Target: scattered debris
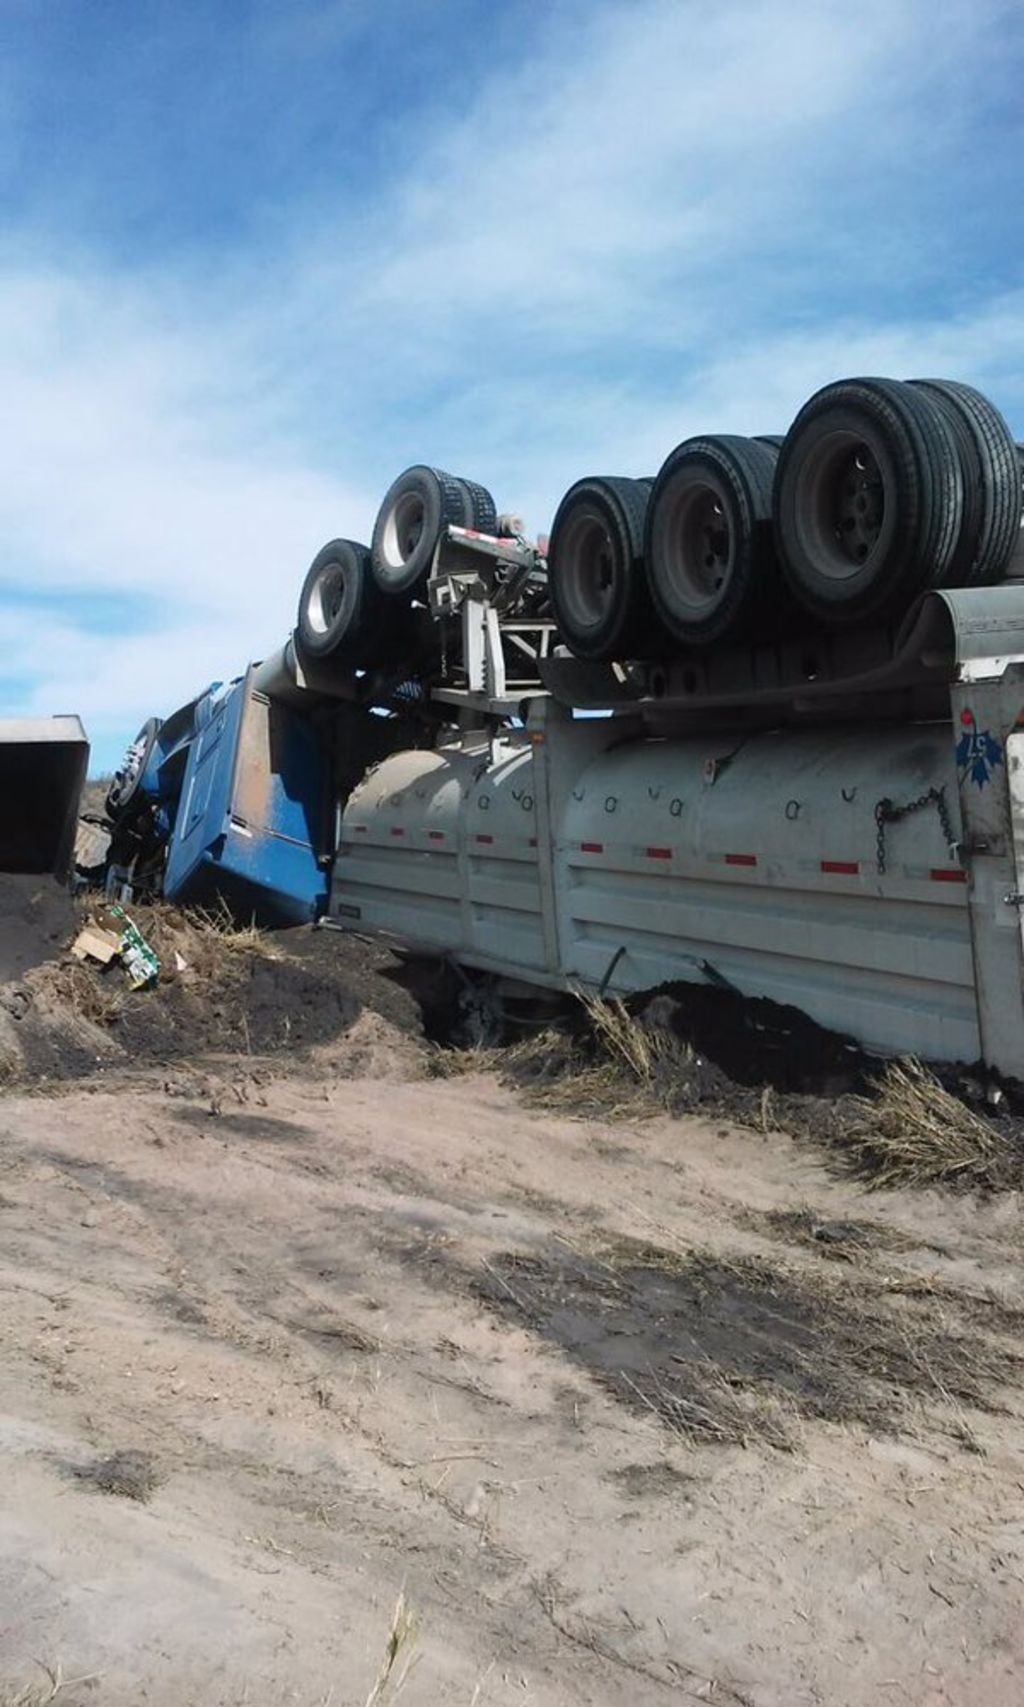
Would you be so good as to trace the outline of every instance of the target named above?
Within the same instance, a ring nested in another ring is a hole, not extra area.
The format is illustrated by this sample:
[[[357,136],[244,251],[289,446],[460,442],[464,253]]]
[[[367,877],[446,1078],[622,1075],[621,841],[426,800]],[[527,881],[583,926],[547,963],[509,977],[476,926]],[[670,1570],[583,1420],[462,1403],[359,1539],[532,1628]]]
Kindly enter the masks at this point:
[[[854,1262],[874,1252],[903,1252],[915,1248],[915,1241],[898,1229],[862,1219],[835,1219],[817,1214],[809,1207],[763,1211],[749,1210],[742,1217],[744,1223],[753,1229],[814,1251],[821,1256],[835,1261]],[[936,1247],[929,1245],[927,1249],[935,1251]]]
[[[889,1063],[872,1087],[873,1095],[851,1098],[852,1111],[862,1119],[847,1135],[846,1142],[850,1155],[881,1185],[967,1181],[975,1185],[1010,1184],[1011,1165],[1018,1184],[1022,1155],[1018,1144],[1010,1156],[1003,1131],[984,1116],[974,1112],[940,1082],[934,1073],[913,1058]]]
[[[92,1463],[74,1467],[74,1477],[106,1493],[144,1503],[148,1501],[162,1480],[152,1455],[140,1450],[126,1449]]]
[[[92,960],[101,965],[108,965],[121,951],[121,940],[119,936],[92,923],[88,923],[80,931],[71,946],[71,954],[79,961]]]
[[[237,929],[222,915],[183,911],[163,903],[133,907],[129,921],[161,966],[159,978],[138,1000],[117,973],[124,954],[104,964],[64,952],[85,928],[124,937],[124,920],[109,907],[77,911],[66,896],[68,928],[53,943],[48,934],[18,982],[0,983],[0,1082],[12,1084],[62,1082],[129,1064],[199,1062],[227,1053],[279,1058],[290,1067],[309,1067],[313,1050],[324,1069],[341,1078],[368,1070],[383,1077],[420,1072],[421,1018],[417,1001],[394,977],[398,964],[386,948],[301,927],[269,935],[251,927]]]
[[[699,1112],[732,1120],[760,1131],[779,1130],[826,1145],[837,1158],[877,1186],[941,1183],[997,1190],[1024,1186],[1024,1121],[1006,1093],[994,1104],[971,1076],[950,1070],[947,1082],[913,1058],[884,1064],[795,1010],[761,999],[751,1001],[717,987],[682,986],[626,1002],[583,996],[571,1022],[490,1053],[488,1063],[535,1105],[580,1117],[632,1117]]]
[[[124,925],[120,941],[120,952],[130,987],[134,989],[146,988],[156,983],[160,972],[160,960],[135,923],[124,911],[119,904],[113,904],[110,910]]]
[[[90,919],[80,931],[71,945],[71,955],[80,962],[90,960],[107,967],[115,958],[120,958],[125,970],[129,987],[136,990],[150,987],[156,983],[160,972],[160,960],[135,923],[118,903],[109,907],[109,914],[119,922],[116,930]]]
[[[998,1410],[1001,1385],[1021,1379],[1024,1362],[1016,1345],[1017,1311],[993,1309],[984,1333],[969,1302],[926,1289],[898,1290],[871,1276],[858,1281],[754,1258],[624,1239],[585,1249],[563,1245],[542,1254],[508,1252],[486,1263],[469,1283],[486,1305],[552,1340],[630,1407],[654,1413],[682,1440],[744,1445],[755,1438],[780,1450],[792,1450],[800,1418],[863,1424],[877,1434],[898,1428],[911,1403]]]

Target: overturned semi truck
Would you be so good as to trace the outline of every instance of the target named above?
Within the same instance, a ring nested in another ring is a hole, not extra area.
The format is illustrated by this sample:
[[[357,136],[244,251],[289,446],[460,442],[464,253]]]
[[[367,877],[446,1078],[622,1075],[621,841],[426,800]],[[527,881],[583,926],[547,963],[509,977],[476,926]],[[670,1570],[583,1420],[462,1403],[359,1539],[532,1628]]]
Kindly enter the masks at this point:
[[[451,961],[497,1001],[544,990],[640,991],[671,982],[713,982],[793,1005],[874,1050],[976,1062],[1024,1079],[1024,578],[1020,452],[995,406],[966,386],[857,379],[827,387],[806,404],[787,435],[695,437],[674,448],[656,478],[588,477],[565,494],[543,552],[478,484],[423,466],[404,471],[385,496],[370,545],[335,539],[318,552],[302,586],[295,631],[275,655],[141,732],[110,792],[107,884],[205,903],[219,896],[238,914],[277,923],[316,918]]]

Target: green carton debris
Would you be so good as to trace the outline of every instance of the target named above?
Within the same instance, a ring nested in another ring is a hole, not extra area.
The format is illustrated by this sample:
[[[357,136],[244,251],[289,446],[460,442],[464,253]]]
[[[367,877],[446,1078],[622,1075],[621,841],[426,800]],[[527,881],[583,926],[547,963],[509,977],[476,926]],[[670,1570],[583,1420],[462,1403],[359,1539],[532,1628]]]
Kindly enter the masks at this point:
[[[120,956],[131,988],[139,989],[155,984],[158,980],[161,967],[159,957],[131,919],[118,904],[113,904],[110,909],[111,913],[124,923],[120,939]]]

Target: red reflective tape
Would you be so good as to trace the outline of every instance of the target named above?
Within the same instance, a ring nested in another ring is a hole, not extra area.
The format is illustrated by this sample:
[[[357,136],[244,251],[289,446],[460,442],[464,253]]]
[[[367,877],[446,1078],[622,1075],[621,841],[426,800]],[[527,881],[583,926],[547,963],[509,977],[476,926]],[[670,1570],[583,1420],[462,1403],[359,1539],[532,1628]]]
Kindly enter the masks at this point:
[[[396,837],[404,836],[405,832],[404,828],[393,826],[390,830],[391,836]]]
[[[671,859],[672,855],[672,849],[665,847],[648,847],[645,851],[645,857],[653,859]]]
[[[475,839],[479,843],[488,844],[493,844],[494,840],[494,835],[487,833],[477,833]]]
[[[930,871],[929,876],[932,881],[943,882],[966,883],[968,874],[961,868],[935,868]]]
[[[580,852],[587,853],[599,854],[604,852],[604,844],[600,842],[582,842],[580,845]]]
[[[433,829],[428,831],[429,840],[441,840],[445,839],[445,832]]]
[[[757,865],[757,855],[746,853],[727,853],[725,856],[725,863],[732,865],[745,866],[752,867]]]
[[[821,860],[820,864],[821,872],[826,873],[848,875],[859,875],[859,862],[853,861]]]

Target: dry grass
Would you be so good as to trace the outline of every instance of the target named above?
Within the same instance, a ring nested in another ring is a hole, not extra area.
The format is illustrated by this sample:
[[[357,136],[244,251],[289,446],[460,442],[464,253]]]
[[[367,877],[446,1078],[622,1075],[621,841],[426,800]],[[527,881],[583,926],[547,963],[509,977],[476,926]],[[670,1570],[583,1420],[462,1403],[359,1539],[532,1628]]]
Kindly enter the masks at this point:
[[[547,1030],[505,1051],[501,1066],[533,1105],[563,1113],[637,1119],[663,1113],[671,1106],[671,1087],[674,1076],[693,1058],[689,1046],[663,1028],[643,1026],[617,997],[609,1000],[577,990],[576,995],[586,1016],[586,1028],[579,1038],[557,1029]]]
[[[276,951],[269,935],[252,920],[246,926],[240,924],[222,899],[217,906],[208,909],[194,908],[174,915],[176,920],[184,920],[188,927],[203,937],[212,937],[222,946],[236,950],[254,952],[273,956]]]
[[[146,1503],[159,1484],[161,1478],[150,1454],[136,1450],[123,1450],[87,1465],[75,1467],[74,1474],[78,1480],[85,1482],[105,1493],[142,1503]]]
[[[795,1444],[792,1426],[796,1407],[785,1404],[779,1395],[732,1381],[709,1361],[701,1376],[700,1391],[659,1378],[651,1371],[641,1384],[625,1373],[622,1377],[624,1385],[633,1392],[640,1405],[656,1416],[680,1441],[688,1445],[703,1444],[748,1447],[754,1440],[784,1452],[793,1452]]]
[[[876,1185],[955,1183],[989,1186],[1005,1183],[1013,1158],[1006,1137],[949,1091],[915,1058],[891,1062],[873,1086],[873,1095],[848,1098],[855,1119],[841,1137],[842,1147]]]
[[[583,1248],[560,1238],[550,1254],[507,1252],[484,1263],[469,1285],[491,1307],[551,1339],[625,1403],[655,1415],[681,1440],[740,1446],[758,1439],[780,1450],[794,1450],[801,1418],[864,1426],[874,1433],[899,1429],[923,1409],[967,1450],[977,1450],[964,1409],[999,1410],[1004,1387],[1019,1385],[1023,1368],[1016,1324],[994,1306],[982,1324],[973,1299],[930,1287],[891,1285],[887,1276],[842,1277],[822,1265],[785,1267],[758,1257],[623,1238]]]
[[[384,1707],[385,1703],[395,1701],[405,1686],[417,1659],[416,1644],[418,1633],[418,1620],[407,1604],[403,1590],[399,1595],[393,1614],[385,1651],[377,1677],[366,1699],[365,1707]]]
[[[105,1028],[113,1027],[121,1017],[125,997],[123,982],[114,983],[102,972],[95,972],[83,964],[71,963],[53,967],[50,979],[50,989],[54,997],[65,1004],[67,1009],[89,1022]]]
[[[742,1210],[737,1213],[737,1221],[755,1231],[812,1250],[821,1257],[839,1262],[854,1262],[877,1251],[905,1252],[922,1243],[897,1229],[874,1221],[846,1218],[841,1220],[822,1215],[807,1205],[788,1209]]]
[[[496,1071],[504,1061],[502,1051],[477,1044],[463,1047],[433,1046],[427,1052],[425,1064],[427,1076],[432,1078],[446,1079],[483,1074]]]
[[[581,1029],[550,1029],[499,1054],[488,1052],[485,1064],[470,1054],[459,1064],[459,1071],[500,1069],[530,1103],[554,1112],[586,1118],[637,1119],[700,1107],[765,1132],[782,1129],[797,1137],[827,1144],[838,1158],[879,1187],[941,1184],[993,1189],[1024,1184],[1024,1150],[1016,1121],[993,1122],[970,1107],[915,1057],[892,1061],[868,1086],[867,1092],[826,1096],[733,1084],[673,1031],[658,1023],[633,1017],[624,1003],[577,992],[585,1023]]]
[[[647,1031],[631,1016],[622,1001],[617,998],[610,1001],[581,992],[579,998],[586,1013],[599,1050],[611,1064],[617,1066],[627,1079],[646,1086],[654,1080],[656,1068],[664,1058],[668,1039],[664,1031]]]

